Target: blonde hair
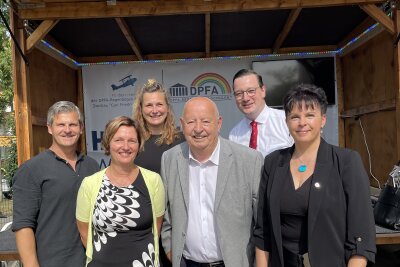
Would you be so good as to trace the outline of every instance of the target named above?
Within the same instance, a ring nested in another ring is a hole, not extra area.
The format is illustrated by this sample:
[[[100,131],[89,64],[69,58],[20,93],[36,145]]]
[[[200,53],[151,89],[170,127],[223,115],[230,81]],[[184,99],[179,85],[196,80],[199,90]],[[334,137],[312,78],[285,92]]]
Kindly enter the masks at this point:
[[[138,122],[142,137],[145,142],[151,137],[151,133],[143,116],[143,109],[142,111],[143,103],[143,97],[145,93],[151,93],[158,92],[164,94],[164,98],[168,109],[166,118],[164,122],[163,129],[160,137],[156,141],[156,145],[166,144],[168,145],[174,142],[175,139],[179,138],[179,133],[177,129],[176,130],[174,115],[171,106],[169,102],[169,95],[167,91],[163,87],[163,86],[154,79],[149,79],[146,84],[145,83],[141,89],[137,91],[135,99],[133,105],[132,116],[134,120]]]

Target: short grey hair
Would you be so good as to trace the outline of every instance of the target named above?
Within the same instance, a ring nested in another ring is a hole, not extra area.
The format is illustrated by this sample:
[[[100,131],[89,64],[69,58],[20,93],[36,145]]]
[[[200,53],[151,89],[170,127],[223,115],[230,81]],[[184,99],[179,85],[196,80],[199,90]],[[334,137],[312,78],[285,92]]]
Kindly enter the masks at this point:
[[[83,117],[81,112],[79,108],[73,103],[69,101],[59,101],[55,103],[49,108],[47,115],[47,125],[52,125],[55,116],[60,113],[67,113],[74,112],[78,114],[79,123],[83,126]]]

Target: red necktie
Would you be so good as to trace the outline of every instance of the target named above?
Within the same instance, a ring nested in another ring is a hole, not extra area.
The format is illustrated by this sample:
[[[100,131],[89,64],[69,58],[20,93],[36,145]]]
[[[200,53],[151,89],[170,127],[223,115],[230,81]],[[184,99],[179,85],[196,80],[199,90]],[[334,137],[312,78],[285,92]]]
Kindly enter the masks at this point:
[[[257,137],[258,133],[257,122],[253,121],[250,123],[252,130],[250,140],[249,147],[255,149],[257,148]]]

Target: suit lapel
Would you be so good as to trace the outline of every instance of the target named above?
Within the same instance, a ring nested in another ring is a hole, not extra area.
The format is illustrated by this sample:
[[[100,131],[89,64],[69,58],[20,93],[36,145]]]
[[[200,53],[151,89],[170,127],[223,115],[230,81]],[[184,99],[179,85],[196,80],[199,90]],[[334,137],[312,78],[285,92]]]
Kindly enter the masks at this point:
[[[272,185],[266,190],[271,190],[270,194],[269,205],[271,216],[272,232],[273,232],[282,265],[283,267],[283,254],[282,248],[281,222],[280,219],[280,200],[282,192],[282,187],[284,180],[289,174],[288,172],[289,168],[289,164],[293,148],[286,150],[286,152],[281,159],[275,171],[272,175]]]
[[[182,145],[182,150],[181,150],[177,159],[178,169],[178,174],[180,182],[182,192],[186,208],[188,209],[189,203],[189,148],[186,142],[185,145]]]
[[[214,210],[215,211],[217,210],[221,200],[226,184],[228,180],[228,176],[232,166],[233,162],[232,156],[232,152],[230,148],[227,144],[226,141],[221,138],[219,138],[220,142],[220,149],[219,162],[217,178],[216,191],[215,195]]]
[[[322,138],[318,151],[315,169],[314,171],[312,184],[311,184],[309,200],[308,213],[308,240],[309,240],[315,225],[321,205],[325,197],[326,186],[328,185],[327,181],[329,177],[333,165],[329,159],[330,158],[329,151],[330,151],[329,146]]]

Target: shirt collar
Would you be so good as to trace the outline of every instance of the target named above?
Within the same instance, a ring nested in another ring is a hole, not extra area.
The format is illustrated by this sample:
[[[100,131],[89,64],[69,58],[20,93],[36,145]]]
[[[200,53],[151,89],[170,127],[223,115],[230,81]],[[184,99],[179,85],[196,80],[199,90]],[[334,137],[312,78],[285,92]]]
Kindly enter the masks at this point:
[[[193,157],[192,153],[191,152],[189,147],[189,159],[196,162],[201,165],[202,164],[204,164],[208,162],[214,163],[213,164],[218,166],[219,164],[220,145],[220,141],[218,137],[218,141],[216,146],[213,152],[209,158],[203,163],[201,163]]]
[[[64,161],[66,160],[60,157],[53,151],[49,149],[47,149],[46,152],[53,156],[58,160],[60,160]],[[77,157],[77,162],[81,161],[82,159],[83,161],[84,154],[79,152],[80,151],[76,151]]]
[[[259,114],[255,120],[257,123],[258,124],[264,124],[267,120],[269,116],[269,107],[265,104],[264,108],[263,109],[260,114]],[[250,127],[250,123],[253,121],[245,117],[247,123]]]

